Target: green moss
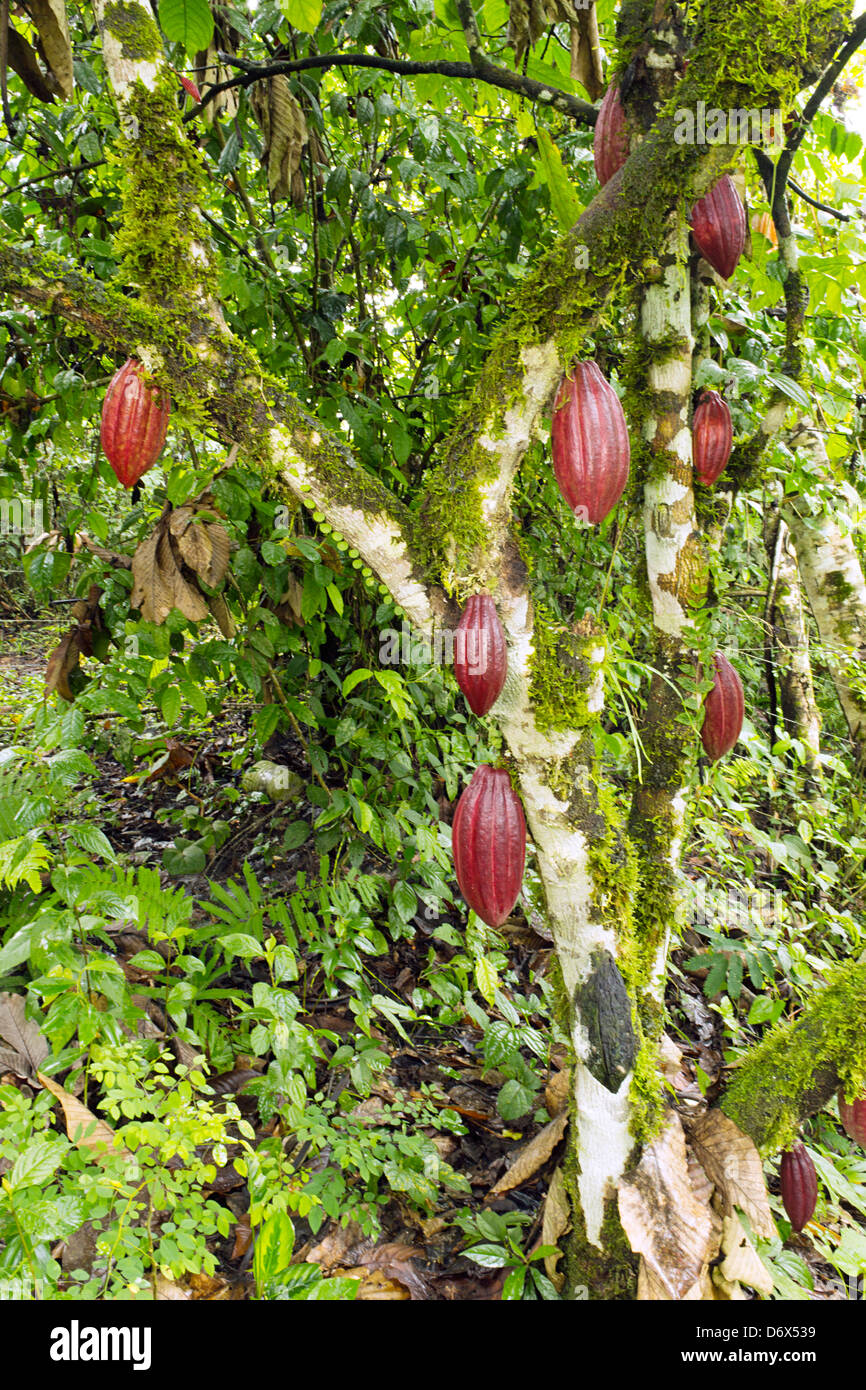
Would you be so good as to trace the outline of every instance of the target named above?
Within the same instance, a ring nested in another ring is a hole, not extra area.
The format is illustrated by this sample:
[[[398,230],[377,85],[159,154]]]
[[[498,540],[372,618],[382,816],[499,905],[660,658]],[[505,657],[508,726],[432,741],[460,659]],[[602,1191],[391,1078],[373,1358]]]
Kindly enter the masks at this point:
[[[846,28],[848,11],[835,0],[802,0],[796,5],[787,0],[740,0],[736,6],[704,6],[695,36],[695,49],[687,76],[705,95],[708,107],[777,107],[787,112],[806,78],[819,72]]]
[[[773,1028],[744,1061],[723,1100],[721,1109],[767,1154],[790,1146],[797,1136],[801,1120],[820,1106],[838,1078],[851,1097],[866,1092],[866,1031],[862,1026],[866,1011],[866,962],[853,962],[835,971],[826,986],[809,1001],[799,1018]]]
[[[115,251],[120,258],[126,283],[138,287],[145,296],[158,303],[182,308],[186,314],[201,298],[204,280],[211,270],[192,249],[204,242],[204,226],[195,216],[195,209],[206,201],[205,170],[199,153],[180,127],[174,83],[165,76],[152,91],[139,80],[124,101],[121,123],[124,132],[114,157],[122,169],[122,223],[115,241]]]
[[[123,0],[113,0],[105,7],[103,28],[120,43],[122,56],[131,60],[159,60],[163,55],[163,42],[155,21],[145,8],[138,4],[123,3]]]
[[[542,732],[558,729],[580,729],[598,717],[598,711],[588,708],[588,693],[603,669],[603,663],[591,659],[592,653],[602,649],[606,655],[606,640],[603,629],[590,619],[584,619],[572,629],[557,629],[550,625],[547,613],[540,606],[536,608],[531,663],[530,695],[536,726]]]

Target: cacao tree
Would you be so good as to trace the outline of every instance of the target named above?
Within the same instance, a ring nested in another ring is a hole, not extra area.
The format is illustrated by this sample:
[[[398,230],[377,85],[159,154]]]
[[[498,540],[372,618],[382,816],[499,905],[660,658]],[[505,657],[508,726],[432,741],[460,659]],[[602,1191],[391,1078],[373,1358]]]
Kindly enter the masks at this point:
[[[31,25],[25,34],[39,77],[17,65],[4,104],[6,159],[0,270],[6,340],[7,478],[71,470],[83,498],[61,507],[66,557],[41,562],[50,585],[64,576],[77,531],[95,576],[110,587],[109,620],[215,622],[253,690],[297,719],[273,650],[240,643],[228,579],[227,519],[250,475],[290,519],[303,513],[424,638],[455,629],[467,642],[454,667],[471,709],[502,737],[502,769],[479,766],[453,819],[456,878],[471,910],[498,926],[514,906],[527,838],[555,951],[560,1020],[571,1046],[570,1123],[562,1177],[566,1294],[587,1286],[594,1297],[710,1298],[721,1238],[688,1180],[684,1127],[668,1106],[659,1056],[671,935],[684,914],[681,850],[708,760],[724,764],[757,700],[730,654],[720,552],[750,497],[778,510],[772,548],[790,547],[768,614],[785,634],[801,699],[782,699],[789,734],[809,750],[792,775],[818,796],[823,768],[797,574],[826,647],[852,746],[863,753],[866,692],[856,661],[866,645],[866,590],[853,527],[838,519],[837,499],[857,492],[812,414],[803,344],[818,255],[801,264],[793,218],[805,205],[790,173],[866,31],[837,0],[603,4],[545,13],[548,47],[517,6],[457,0],[260,6],[253,16],[188,0],[184,33],[160,29],[142,0],[95,1],[96,29],[71,20],[71,38],[41,54]],[[795,1149],[797,1126],[842,1087],[849,1106],[865,1087],[866,963],[853,958],[798,1015],[771,1028],[689,1140],[728,1210],[734,1207],[719,1152],[786,1152],[781,1188],[795,1228],[809,1219],[814,1181]],[[96,443],[103,398],[103,450],[122,484],[137,488],[163,452],[166,510],[131,564],[84,530],[93,477],[108,479]],[[700,1235],[670,1268],[651,1237],[647,1188]],[[741,274],[765,316],[760,365],[736,351],[745,327],[730,304]],[[778,247],[749,253],[745,200],[767,206]],[[773,114],[778,142],[738,122],[753,112]],[[471,635],[489,639],[490,665],[472,672]],[[722,137],[696,133],[707,112],[727,118]],[[836,416],[848,450],[853,408],[849,399]],[[622,692],[627,663],[640,672],[638,697]],[[750,1213],[757,1235],[771,1218],[758,1197]],[[863,300],[863,277],[838,292]],[[273,608],[292,590],[281,571]]]

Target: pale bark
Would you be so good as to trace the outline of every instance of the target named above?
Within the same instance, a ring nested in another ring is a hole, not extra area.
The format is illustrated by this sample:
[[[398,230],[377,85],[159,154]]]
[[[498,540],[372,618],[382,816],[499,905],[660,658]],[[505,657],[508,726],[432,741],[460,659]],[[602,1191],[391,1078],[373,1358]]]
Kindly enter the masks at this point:
[[[815,498],[794,497],[783,500],[782,513],[790,529],[800,569],[827,663],[858,759],[866,762],[866,686],[862,676],[866,645],[866,584],[851,530],[832,512]],[[790,446],[805,453],[819,478],[827,478],[830,469],[823,440],[817,430],[802,421],[789,438]],[[859,498],[851,498],[858,507],[863,505]]]
[[[765,608],[765,631],[771,657],[770,679],[777,677],[785,731],[803,746],[806,772],[813,782],[821,777],[820,752],[821,720],[815,697],[808,636],[796,556],[787,525],[774,508],[767,531],[767,548],[771,563],[770,583]]]

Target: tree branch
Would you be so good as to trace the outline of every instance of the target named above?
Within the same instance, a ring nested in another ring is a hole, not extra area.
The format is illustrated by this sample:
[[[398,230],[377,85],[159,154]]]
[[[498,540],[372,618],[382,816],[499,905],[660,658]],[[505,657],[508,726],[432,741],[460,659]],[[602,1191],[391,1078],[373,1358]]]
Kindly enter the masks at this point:
[[[223,92],[238,87],[245,88],[261,80],[281,74],[287,75],[308,70],[351,67],[379,70],[402,76],[435,75],[479,81],[551,107],[585,125],[594,126],[597,118],[597,108],[578,97],[523,75],[498,66],[479,53],[476,62],[441,61],[429,62],[390,59],[371,54],[344,54],[312,55],[298,60],[279,60],[263,64],[255,64],[223,52],[217,56],[222,64],[239,68],[243,75],[209,87],[203,95],[202,103],[181,118],[186,122],[194,119],[205,105]]]

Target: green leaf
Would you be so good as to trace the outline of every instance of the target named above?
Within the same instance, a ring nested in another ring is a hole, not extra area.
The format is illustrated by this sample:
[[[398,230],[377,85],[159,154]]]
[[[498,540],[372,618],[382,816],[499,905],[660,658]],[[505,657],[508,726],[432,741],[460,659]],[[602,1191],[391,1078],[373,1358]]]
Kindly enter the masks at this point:
[[[480,1244],[464,1252],[465,1256],[484,1268],[501,1268],[508,1263],[508,1253],[502,1245],[486,1244]]]
[[[40,1186],[46,1183],[63,1161],[66,1153],[66,1146],[57,1139],[41,1139],[30,1142],[18,1156],[8,1178],[9,1185],[14,1189],[30,1186]]]
[[[521,1266],[510,1271],[504,1282],[501,1295],[501,1301],[518,1301],[522,1299],[526,1277],[526,1266]]]
[[[160,705],[163,719],[168,727],[172,728],[176,723],[180,715],[182,701],[180,689],[175,684],[164,689],[160,697]]]
[[[207,0],[159,0],[159,22],[166,37],[171,41],[180,42],[188,53],[193,54],[208,47],[214,28],[213,18]]]
[[[303,32],[312,34],[320,23],[322,14],[323,0],[279,0],[279,8],[290,24]]]
[[[274,1279],[289,1267],[294,1245],[294,1227],[286,1212],[275,1212],[266,1220],[257,1236],[253,1264],[253,1271],[257,1286],[261,1288],[266,1281]]]
[[[759,995],[752,1003],[747,1020],[749,1025],[761,1024],[769,1021],[774,1013],[774,1002],[768,995]]]
[[[517,1120],[527,1112],[533,1104],[535,1098],[533,1090],[515,1079],[511,1079],[502,1087],[497,1097],[497,1109],[504,1120],[509,1121]]]
[[[67,834],[86,852],[91,855],[112,862],[116,862],[116,855],[110,843],[104,833],[96,827],[91,825],[76,825],[67,829]]]
[[[242,933],[231,933],[219,939],[219,945],[226,955],[233,955],[243,959],[261,958],[264,954],[263,945],[250,935]]]
[[[354,690],[357,685],[369,678],[374,674],[370,669],[360,668],[352,672],[344,681],[342,687],[342,695],[344,699]]]
[[[485,28],[491,32],[495,32],[507,23],[509,16],[507,0],[484,0],[483,7],[483,18]]]
[[[563,231],[570,231],[584,210],[580,197],[568,178],[558,149],[548,132],[540,126],[537,132],[539,148],[539,161],[542,175],[548,185],[552,209]]]
[[[478,989],[485,1001],[492,1007],[494,1003],[499,980],[498,972],[489,957],[481,956],[475,961],[475,976]]]

